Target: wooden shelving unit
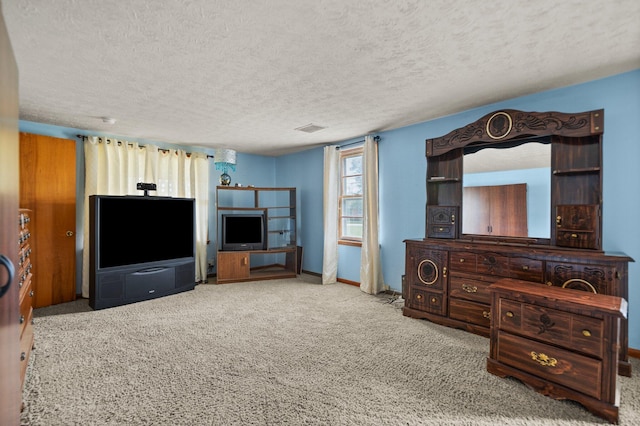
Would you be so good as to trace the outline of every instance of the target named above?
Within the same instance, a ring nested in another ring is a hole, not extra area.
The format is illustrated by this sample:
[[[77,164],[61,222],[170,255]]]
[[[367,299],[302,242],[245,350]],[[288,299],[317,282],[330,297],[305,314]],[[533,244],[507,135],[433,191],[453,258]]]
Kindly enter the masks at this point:
[[[216,188],[217,224],[221,224],[221,217],[223,213],[263,212],[266,220],[267,248],[263,250],[231,251],[222,251],[219,243],[217,249],[217,284],[224,283],[296,277],[297,266],[296,221],[296,188],[288,187],[241,187],[219,186]],[[221,229],[218,225],[217,233],[218,241],[221,241]]]

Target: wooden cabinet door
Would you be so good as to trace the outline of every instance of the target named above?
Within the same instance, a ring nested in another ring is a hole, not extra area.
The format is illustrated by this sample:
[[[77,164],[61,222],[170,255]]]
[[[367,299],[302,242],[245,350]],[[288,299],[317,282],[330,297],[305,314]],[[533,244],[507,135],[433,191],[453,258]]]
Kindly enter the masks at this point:
[[[240,251],[236,252],[231,251],[227,252],[219,251],[217,256],[218,260],[217,277],[218,282],[226,280],[237,280],[248,279],[250,275],[249,252]]]
[[[31,225],[33,238],[34,252],[33,265],[34,307],[42,307],[75,300],[76,292],[75,232],[76,228],[76,164],[75,141],[40,135],[20,133],[20,207],[31,209],[35,215]]]
[[[4,263],[0,268],[0,304],[0,425],[19,425],[21,395],[20,384],[20,334],[19,315],[18,278],[9,279],[10,261],[15,269],[18,265],[18,157],[19,153],[18,130],[18,72],[4,21],[0,12],[0,254]]]

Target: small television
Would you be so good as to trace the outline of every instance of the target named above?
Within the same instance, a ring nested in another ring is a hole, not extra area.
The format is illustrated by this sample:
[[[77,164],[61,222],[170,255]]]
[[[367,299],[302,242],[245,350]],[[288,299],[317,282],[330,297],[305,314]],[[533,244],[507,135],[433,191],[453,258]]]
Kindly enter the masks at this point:
[[[195,200],[191,198],[182,198],[143,196],[115,196],[97,195],[91,197],[90,211],[91,227],[91,248],[95,271],[139,264],[150,265],[165,261],[195,258]]]
[[[265,250],[267,246],[265,220],[265,215],[257,213],[255,214],[223,214],[221,219],[222,221],[222,251],[255,250]]]

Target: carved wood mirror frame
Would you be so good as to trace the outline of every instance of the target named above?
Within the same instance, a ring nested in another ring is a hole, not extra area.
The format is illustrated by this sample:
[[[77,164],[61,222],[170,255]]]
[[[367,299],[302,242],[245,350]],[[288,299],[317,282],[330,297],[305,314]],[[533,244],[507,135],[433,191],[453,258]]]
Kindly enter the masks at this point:
[[[602,136],[604,129],[604,109],[575,113],[547,112],[527,112],[509,109],[503,109],[488,114],[476,121],[440,137],[426,140],[427,173],[426,182],[427,191],[426,238],[443,238],[513,244],[561,246],[573,248],[601,250],[602,208]],[[551,140],[551,185],[550,238],[499,237],[462,234],[463,155],[465,147],[504,147],[527,139],[546,137]]]

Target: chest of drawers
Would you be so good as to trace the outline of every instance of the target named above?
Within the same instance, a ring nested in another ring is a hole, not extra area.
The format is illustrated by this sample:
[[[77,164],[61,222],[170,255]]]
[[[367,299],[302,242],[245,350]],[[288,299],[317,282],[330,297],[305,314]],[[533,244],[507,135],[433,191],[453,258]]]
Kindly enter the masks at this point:
[[[19,209],[18,234],[19,254],[17,271],[19,291],[20,319],[20,352],[21,380],[24,382],[25,375],[29,357],[34,341],[33,322],[33,300],[34,292],[32,282],[32,273],[33,265],[31,261],[32,255],[32,251],[30,225],[32,218],[30,209]]]
[[[404,315],[415,318],[425,319],[439,324],[463,329],[480,335],[489,336],[491,322],[490,285],[505,278],[520,280],[551,290],[564,289],[580,290],[586,293],[608,295],[628,299],[628,262],[634,260],[623,254],[548,247],[530,247],[518,245],[474,243],[458,240],[430,239],[406,240],[405,276],[403,281]],[[631,377],[631,365],[628,359],[628,321],[623,317],[620,326],[619,374]]]
[[[490,286],[491,304],[490,354],[487,360],[487,370],[491,373],[503,377],[515,377],[542,394],[558,399],[569,399],[578,402],[595,414],[613,423],[618,422],[619,393],[616,380],[618,363],[620,323],[627,313],[627,301],[619,297],[590,293],[571,289],[549,288],[543,285],[535,285],[515,279],[502,279]]]

